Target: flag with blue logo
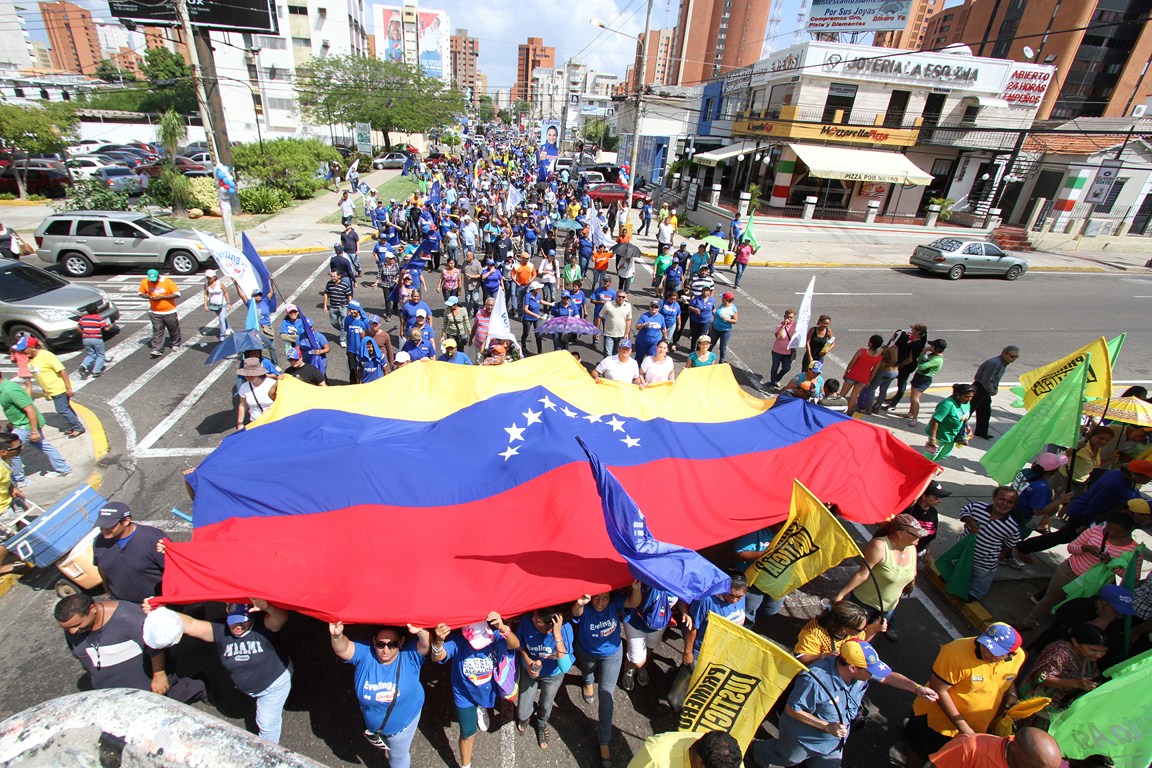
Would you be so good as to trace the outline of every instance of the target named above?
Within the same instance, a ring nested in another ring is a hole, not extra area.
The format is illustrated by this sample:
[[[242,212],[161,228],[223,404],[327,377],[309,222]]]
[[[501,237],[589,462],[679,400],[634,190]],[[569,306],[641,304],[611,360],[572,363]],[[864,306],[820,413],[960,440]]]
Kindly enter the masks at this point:
[[[258,280],[270,313],[276,312],[277,300],[271,275],[254,245],[245,233],[242,233],[242,253],[251,265]]]
[[[401,176],[407,176],[411,170],[415,165],[415,161],[411,154],[406,154],[405,162],[403,168],[401,172]]]
[[[730,587],[731,577],[694,550],[656,540],[649,530],[642,511],[599,458],[580,437],[575,437],[588,457],[601,499],[604,518],[609,538],[615,550],[625,559],[634,578],[642,582],[665,590],[689,602],[726,591]]]

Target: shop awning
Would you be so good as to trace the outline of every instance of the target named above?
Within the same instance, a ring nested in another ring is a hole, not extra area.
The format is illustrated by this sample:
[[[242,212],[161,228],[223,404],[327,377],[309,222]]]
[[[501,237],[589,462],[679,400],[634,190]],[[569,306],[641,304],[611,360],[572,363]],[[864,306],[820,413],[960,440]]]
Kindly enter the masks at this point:
[[[894,152],[799,144],[788,145],[807,166],[814,177],[867,182],[893,183],[911,185],[929,185],[934,178],[910,161],[905,155]]]
[[[693,162],[702,166],[715,167],[721,162],[737,156],[743,153],[747,154],[756,150],[757,142],[744,141],[697,155],[693,158]],[[762,144],[761,148],[767,150]]]

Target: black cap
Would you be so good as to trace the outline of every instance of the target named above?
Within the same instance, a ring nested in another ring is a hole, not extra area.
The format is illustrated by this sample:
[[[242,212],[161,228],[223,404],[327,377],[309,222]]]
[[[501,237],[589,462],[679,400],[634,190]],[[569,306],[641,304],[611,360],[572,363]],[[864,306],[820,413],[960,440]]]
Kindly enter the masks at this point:
[[[931,495],[940,498],[945,498],[951,495],[951,492],[947,490],[937,481],[932,481],[926,488],[923,495]]]
[[[946,340],[941,338],[929,342],[929,345],[933,347],[942,352],[946,350],[948,346]]]

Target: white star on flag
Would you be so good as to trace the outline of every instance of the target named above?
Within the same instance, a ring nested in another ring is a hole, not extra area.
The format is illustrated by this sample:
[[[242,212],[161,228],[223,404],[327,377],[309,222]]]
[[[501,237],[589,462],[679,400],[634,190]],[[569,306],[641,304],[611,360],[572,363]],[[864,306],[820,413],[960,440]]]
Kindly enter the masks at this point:
[[[631,448],[638,447],[640,444],[640,440],[626,435],[621,441],[628,447]]]
[[[552,410],[556,410],[556,405],[550,399],[546,394],[545,397],[538,400],[544,407],[545,409]]]
[[[591,423],[601,423],[601,416],[597,415],[589,415],[582,418],[587,420]]]
[[[540,412],[532,411],[530,408],[528,411],[522,414],[527,420],[527,426],[530,426],[535,423],[540,423],[542,411]]]
[[[525,428],[519,428],[514,424],[510,427],[504,429],[509,435],[510,443],[519,440],[523,440],[522,434],[525,430]]]
[[[513,456],[518,455],[519,447],[513,447],[510,445],[505,451],[499,454],[506,461]]]
[[[579,415],[574,411],[573,411],[566,406],[561,409],[561,410],[567,417],[571,418],[575,418]]]
[[[613,431],[618,431],[622,432],[624,427],[625,423],[619,419],[614,415],[611,420],[607,423],[612,427]]]

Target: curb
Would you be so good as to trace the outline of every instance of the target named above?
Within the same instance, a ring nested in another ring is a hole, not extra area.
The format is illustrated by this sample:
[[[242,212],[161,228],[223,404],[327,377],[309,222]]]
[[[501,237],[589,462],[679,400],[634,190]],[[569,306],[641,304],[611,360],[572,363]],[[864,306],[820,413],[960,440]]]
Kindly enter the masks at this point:
[[[322,246],[318,245],[313,247],[305,247],[274,249],[258,249],[262,256],[297,255],[330,251],[330,246]],[[374,242],[377,238],[372,235],[363,235],[359,241],[361,245],[365,244],[369,242]]]
[[[17,578],[14,574],[6,574],[0,577],[0,596],[4,595],[17,585],[19,582]]]
[[[902,270],[911,272],[917,269],[905,262],[880,264],[870,263],[828,262],[793,262],[763,261],[751,260],[747,266],[778,268],[877,269],[887,269]],[[1111,269],[1100,267],[1054,266],[1031,266],[1028,271],[1055,273],[1097,273],[1125,272],[1129,269],[1118,267]],[[657,255],[652,252],[642,252],[643,256],[648,259],[654,261]]]
[[[973,627],[978,633],[983,632],[985,628],[993,622],[992,616],[979,601],[966,602],[947,592],[945,582],[936,570],[934,561],[927,570],[930,579],[937,588],[942,596],[946,598]]]
[[[51,203],[48,200],[40,201],[22,200],[16,199],[18,200],[0,200],[0,206],[14,206],[18,207],[23,206],[43,206]]]
[[[101,487],[103,474],[99,466],[99,461],[109,453],[109,444],[106,432],[101,422],[91,410],[79,404],[73,402],[71,406],[84,423],[93,447],[94,458],[96,465],[86,483],[98,491]]]

